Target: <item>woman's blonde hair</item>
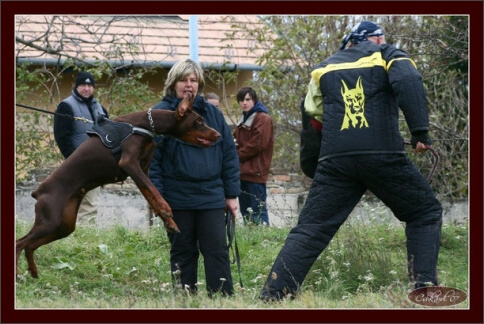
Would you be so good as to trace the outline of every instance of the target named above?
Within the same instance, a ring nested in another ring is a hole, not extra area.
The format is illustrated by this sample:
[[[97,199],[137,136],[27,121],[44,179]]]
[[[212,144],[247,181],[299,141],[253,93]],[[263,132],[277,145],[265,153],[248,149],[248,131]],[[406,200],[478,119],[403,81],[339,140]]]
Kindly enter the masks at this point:
[[[198,94],[203,92],[205,84],[204,78],[203,71],[200,65],[196,62],[190,59],[185,59],[185,60],[177,62],[170,70],[168,74],[163,92],[164,92],[164,96],[176,96],[175,86],[177,82],[181,80],[193,72],[196,75],[198,83]]]

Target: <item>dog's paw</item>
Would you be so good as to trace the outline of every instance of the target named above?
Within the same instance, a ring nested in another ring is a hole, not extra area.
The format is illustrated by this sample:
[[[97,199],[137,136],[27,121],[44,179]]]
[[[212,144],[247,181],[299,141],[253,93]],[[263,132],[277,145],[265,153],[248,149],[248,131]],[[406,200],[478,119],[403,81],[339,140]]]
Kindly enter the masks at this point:
[[[172,213],[162,212],[162,213],[158,215],[162,220],[164,224],[164,226],[168,233],[178,233],[180,232],[176,224],[173,220],[173,216]]]
[[[172,226],[174,225],[165,225],[165,229],[166,229],[168,233],[180,233],[180,231],[176,225]]]
[[[173,217],[172,213],[170,212],[172,211],[168,212],[163,211],[156,215],[158,216],[164,221],[169,220],[167,219],[172,219]]]

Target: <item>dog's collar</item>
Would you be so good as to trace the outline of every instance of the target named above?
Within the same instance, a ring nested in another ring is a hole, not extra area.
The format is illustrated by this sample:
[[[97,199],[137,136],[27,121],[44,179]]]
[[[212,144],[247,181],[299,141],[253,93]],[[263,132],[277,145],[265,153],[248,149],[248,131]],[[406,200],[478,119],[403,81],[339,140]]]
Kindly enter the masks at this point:
[[[147,112],[149,121],[150,123],[151,130],[153,134],[152,136],[156,135],[156,132],[153,119],[151,114],[152,108],[149,108]]]

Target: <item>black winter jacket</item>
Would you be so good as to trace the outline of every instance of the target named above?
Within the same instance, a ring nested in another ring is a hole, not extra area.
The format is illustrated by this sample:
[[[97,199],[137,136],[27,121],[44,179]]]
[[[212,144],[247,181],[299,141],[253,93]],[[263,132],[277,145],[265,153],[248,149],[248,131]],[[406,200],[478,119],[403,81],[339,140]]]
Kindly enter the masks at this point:
[[[428,114],[426,96],[421,77],[413,62],[405,52],[387,44],[378,45],[368,41],[364,41],[352,47],[339,51],[314,69],[312,73],[312,78],[322,96],[322,111],[308,111],[308,113],[323,122],[320,160],[336,156],[360,154],[400,153],[404,154],[403,141],[398,125],[399,109],[401,109],[411,132],[428,131]]]
[[[236,198],[240,193],[240,171],[237,153],[232,135],[223,115],[220,110],[197,95],[192,108],[204,118],[207,125],[217,130],[223,136],[209,148],[201,148],[167,136],[161,136],[154,139],[158,144],[150,166],[149,177],[158,190],[169,204],[172,209],[208,209],[225,208],[225,198]],[[171,96],[163,98],[153,109],[175,110],[181,100]]]

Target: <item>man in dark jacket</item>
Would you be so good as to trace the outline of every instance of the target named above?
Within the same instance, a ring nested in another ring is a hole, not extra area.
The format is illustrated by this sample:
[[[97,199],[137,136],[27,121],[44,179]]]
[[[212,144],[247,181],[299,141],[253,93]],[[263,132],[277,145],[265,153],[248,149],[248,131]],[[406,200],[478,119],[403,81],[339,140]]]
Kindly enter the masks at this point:
[[[194,293],[197,291],[199,254],[203,255],[205,272],[206,288],[210,296],[217,293],[227,296],[234,293],[226,235],[225,209],[230,210],[235,217],[238,206],[237,197],[240,192],[239,167],[237,153],[232,135],[221,110],[206,101],[200,96],[205,84],[203,71],[199,64],[189,59],[178,62],[171,68],[166,80],[163,100],[153,108],[174,111],[188,92],[196,96],[192,109],[202,116],[206,124],[215,129],[223,136],[209,148],[202,148],[165,136],[159,140],[150,166],[149,177],[171,207],[174,220],[181,233],[168,233],[171,246],[170,255],[171,271],[175,286]]]
[[[269,218],[266,203],[267,194],[266,191],[266,185],[269,175],[273,155],[274,137],[274,129],[272,120],[268,113],[268,109],[259,101],[255,90],[250,87],[243,87],[238,92],[236,96],[238,103],[242,110],[242,116],[238,122],[234,132],[234,137],[236,142],[240,165],[241,193],[239,197],[240,209],[245,221],[252,222],[256,224],[269,225]]]
[[[65,99],[58,105],[54,119],[54,134],[55,140],[65,160],[89,137],[85,131],[92,130],[93,123],[85,122],[67,117],[81,117],[89,121],[93,122],[102,117],[108,118],[108,114],[105,108],[101,106],[94,96],[95,80],[92,74],[88,72],[79,72],[75,80],[75,85],[70,96]],[[81,224],[95,220],[97,212],[100,191],[99,187],[88,192],[84,197],[79,208],[77,221]]]
[[[415,151],[424,151],[431,143],[428,133],[429,126],[426,96],[420,75],[417,71],[414,62],[402,51],[385,43],[383,30],[373,22],[363,20],[344,39],[340,50],[314,69],[305,102],[306,111],[322,123],[322,141],[316,173],[306,202],[300,214],[298,223],[290,232],[272,267],[261,294],[262,299],[276,300],[296,294],[312,265],[328,244],[366,191],[369,190],[384,202],[399,220],[406,223],[405,231],[407,239],[408,273],[416,288],[428,285],[438,285],[436,268],[439,250],[442,216],[442,207],[425,178],[415,167],[404,153],[404,141],[398,128],[398,110],[402,110],[412,135],[411,142]],[[345,49],[347,42],[351,42],[350,48]]]

